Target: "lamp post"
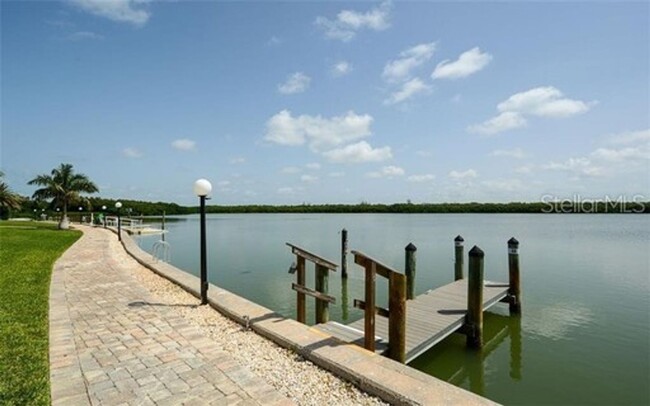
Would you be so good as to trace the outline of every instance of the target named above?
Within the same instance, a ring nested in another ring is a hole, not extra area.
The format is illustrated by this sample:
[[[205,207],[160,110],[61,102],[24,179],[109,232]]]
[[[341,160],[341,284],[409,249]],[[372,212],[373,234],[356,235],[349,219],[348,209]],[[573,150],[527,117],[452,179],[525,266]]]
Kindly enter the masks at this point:
[[[107,208],[104,204],[102,207],[102,215],[103,225],[105,229],[106,227],[106,210]]]
[[[194,184],[194,192],[199,197],[200,203],[200,270],[201,292],[201,304],[207,304],[208,302],[207,294],[208,290],[207,271],[207,259],[206,236],[206,229],[205,206],[206,196],[211,192],[212,186],[208,180],[204,179],[199,179]]]
[[[115,203],[115,207],[117,210],[117,220],[118,240],[121,241],[122,241],[121,236],[121,227],[120,210],[121,206],[122,208],[122,203],[118,201],[118,202]]]
[[[80,213],[80,218],[79,216],[80,222],[80,224],[83,224],[83,218],[81,214],[81,213],[83,209],[80,205],[80,207],[78,209]]]

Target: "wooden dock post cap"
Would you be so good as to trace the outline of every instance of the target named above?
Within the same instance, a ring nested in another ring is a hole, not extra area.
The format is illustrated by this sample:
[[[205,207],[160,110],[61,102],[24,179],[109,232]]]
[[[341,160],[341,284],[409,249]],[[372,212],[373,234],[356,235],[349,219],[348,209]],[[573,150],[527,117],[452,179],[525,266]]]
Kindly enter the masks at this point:
[[[469,256],[472,257],[476,257],[483,258],[484,256],[484,252],[479,247],[475,245],[469,252]]]
[[[464,240],[462,236],[458,235],[454,240],[456,242],[462,242],[460,243],[464,242]]]
[[[417,247],[412,243],[409,243],[405,248],[406,251],[410,251],[414,252],[417,251]]]
[[[519,245],[519,241],[516,238],[512,237],[512,238],[508,240],[508,246],[517,247]]]

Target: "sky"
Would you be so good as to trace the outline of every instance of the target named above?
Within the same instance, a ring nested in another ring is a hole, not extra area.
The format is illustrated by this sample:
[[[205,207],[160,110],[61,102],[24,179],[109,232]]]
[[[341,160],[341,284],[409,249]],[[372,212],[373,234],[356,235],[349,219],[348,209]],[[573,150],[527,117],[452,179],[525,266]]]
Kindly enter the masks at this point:
[[[211,204],[253,204],[540,201],[546,199],[650,199],[650,2],[550,2],[352,2],[272,1],[242,2],[115,0],[73,0],[69,1],[1,1],[1,116],[0,165],[12,190],[28,196],[36,189],[25,182],[66,162],[95,181],[102,197],[197,204],[191,187],[196,179],[207,178],[213,185]]]

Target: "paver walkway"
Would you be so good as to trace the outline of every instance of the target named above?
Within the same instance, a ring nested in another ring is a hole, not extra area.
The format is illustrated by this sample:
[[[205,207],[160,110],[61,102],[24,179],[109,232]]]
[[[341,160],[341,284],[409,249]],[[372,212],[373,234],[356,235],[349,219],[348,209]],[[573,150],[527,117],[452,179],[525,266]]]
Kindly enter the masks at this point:
[[[154,303],[146,289],[138,283],[129,270],[140,265],[123,251],[115,235],[106,230],[83,227],[84,236],[56,262],[53,272],[50,296],[50,361],[53,405],[123,405],[284,404],[293,404],[290,400],[280,394],[263,380],[238,363],[198,330],[173,313],[168,306]]]

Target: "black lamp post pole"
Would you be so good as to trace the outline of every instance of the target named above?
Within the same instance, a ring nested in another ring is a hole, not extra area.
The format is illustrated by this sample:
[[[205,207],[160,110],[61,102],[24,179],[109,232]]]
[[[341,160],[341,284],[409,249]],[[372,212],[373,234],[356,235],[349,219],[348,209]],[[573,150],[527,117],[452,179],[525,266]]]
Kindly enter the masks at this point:
[[[118,208],[117,211],[117,222],[118,240],[121,241],[122,241],[121,234],[121,221],[120,212],[120,208]]]
[[[207,259],[206,236],[206,227],[205,204],[206,196],[200,196],[200,268],[201,290],[201,304],[207,304],[208,302],[207,294],[208,290],[207,271]]]

